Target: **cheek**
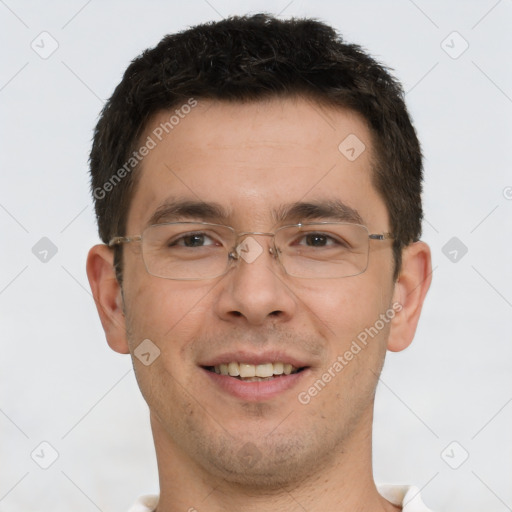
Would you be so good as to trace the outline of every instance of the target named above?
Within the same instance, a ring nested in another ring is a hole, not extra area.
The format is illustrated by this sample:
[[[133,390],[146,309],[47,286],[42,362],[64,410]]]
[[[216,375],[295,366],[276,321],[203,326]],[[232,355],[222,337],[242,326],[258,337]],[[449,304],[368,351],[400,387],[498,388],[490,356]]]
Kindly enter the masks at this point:
[[[392,290],[378,285],[373,278],[367,279],[360,276],[333,287],[326,288],[322,293],[308,291],[306,308],[315,313],[311,317],[316,324],[314,328],[326,337],[326,357],[322,366],[317,372],[305,393],[311,397],[312,405],[309,412],[317,417],[323,417],[324,412],[335,410],[343,411],[345,421],[355,418],[370,406],[384,359],[391,320],[394,315],[388,313]]]
[[[144,275],[140,282],[133,280],[127,284],[126,303],[126,313],[127,333],[134,364],[137,381],[144,397],[156,415],[174,424],[170,418],[174,412],[179,410],[182,417],[191,407],[190,398],[182,391],[192,386],[194,377],[192,354],[193,341],[201,334],[207,312],[212,307],[206,305],[209,289],[203,285],[180,284]],[[149,340],[157,347],[153,349],[158,356],[148,365],[137,356],[139,346],[144,340]],[[177,421],[175,427],[179,426]]]
[[[390,306],[392,294],[392,288],[375,279],[369,272],[358,276],[326,282],[323,288],[311,288],[298,293],[302,298],[305,306],[304,310],[311,312],[309,316],[316,325],[317,330],[330,341],[331,349],[337,352],[343,349],[365,329],[371,327]]]
[[[157,345],[163,357],[164,364],[176,366],[185,359],[187,349],[200,332],[205,322],[205,316],[211,308],[209,293],[212,285],[208,286],[203,283],[186,283],[166,280],[146,275],[139,281],[132,281],[126,300],[127,323],[129,331],[128,336],[132,351],[143,339],[149,339]]]

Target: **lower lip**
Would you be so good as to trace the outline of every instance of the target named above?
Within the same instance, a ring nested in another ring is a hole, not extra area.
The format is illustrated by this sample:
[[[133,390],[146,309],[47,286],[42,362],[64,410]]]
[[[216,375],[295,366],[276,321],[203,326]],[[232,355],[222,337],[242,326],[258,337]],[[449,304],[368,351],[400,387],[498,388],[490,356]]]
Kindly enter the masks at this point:
[[[281,375],[270,380],[247,382],[229,376],[218,374],[202,368],[202,369],[216,386],[218,386],[228,393],[240,399],[253,402],[269,400],[290,389],[297,385],[309,372],[308,367],[300,372],[288,375]]]

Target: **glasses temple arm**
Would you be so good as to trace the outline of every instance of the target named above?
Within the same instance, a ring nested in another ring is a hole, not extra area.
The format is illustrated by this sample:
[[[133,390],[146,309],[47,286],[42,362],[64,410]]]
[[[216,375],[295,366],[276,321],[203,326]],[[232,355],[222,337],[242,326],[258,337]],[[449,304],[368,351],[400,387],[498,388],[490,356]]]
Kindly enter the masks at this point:
[[[371,234],[370,233],[369,238],[375,240],[380,240],[393,239],[395,238],[393,234],[388,232],[384,232],[386,233],[378,234]]]

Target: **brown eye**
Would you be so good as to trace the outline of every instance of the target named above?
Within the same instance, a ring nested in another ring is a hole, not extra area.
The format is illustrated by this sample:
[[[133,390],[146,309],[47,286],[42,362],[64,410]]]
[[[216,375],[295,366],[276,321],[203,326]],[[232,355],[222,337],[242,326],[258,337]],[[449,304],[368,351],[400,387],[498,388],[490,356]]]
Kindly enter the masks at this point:
[[[203,233],[188,233],[169,241],[168,247],[185,247],[189,248],[209,246],[213,245],[217,245],[217,242],[207,235]]]
[[[320,234],[310,234],[305,237],[307,245],[316,247],[325,246],[328,242],[328,237],[324,235]]]
[[[315,248],[332,248],[336,247],[338,248],[347,247],[347,243],[343,240],[336,237],[336,238],[326,233],[318,232],[312,232],[310,233],[304,233],[301,237],[297,239],[296,244],[298,245]]]

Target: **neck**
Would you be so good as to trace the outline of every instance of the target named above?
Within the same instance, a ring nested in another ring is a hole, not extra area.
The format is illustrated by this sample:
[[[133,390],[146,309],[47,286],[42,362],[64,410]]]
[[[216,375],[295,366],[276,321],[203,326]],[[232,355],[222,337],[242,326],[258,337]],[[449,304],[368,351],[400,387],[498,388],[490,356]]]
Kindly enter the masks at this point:
[[[259,488],[230,482],[227,477],[213,475],[183,452],[162,427],[158,419],[152,416],[151,421],[157,456],[160,485],[160,498],[157,512],[187,511],[192,512],[233,512],[243,510],[247,512],[257,512],[275,510],[283,512],[324,512],[329,509],[337,512],[398,511],[402,508],[394,506],[379,495],[373,480],[371,458],[372,408],[362,418],[361,425],[353,429],[354,435],[341,446],[335,447],[329,457],[320,461],[308,471],[307,477],[294,480],[290,479],[289,484],[278,489]]]

